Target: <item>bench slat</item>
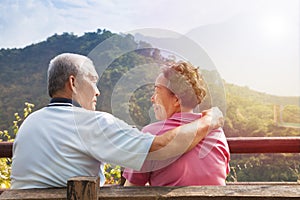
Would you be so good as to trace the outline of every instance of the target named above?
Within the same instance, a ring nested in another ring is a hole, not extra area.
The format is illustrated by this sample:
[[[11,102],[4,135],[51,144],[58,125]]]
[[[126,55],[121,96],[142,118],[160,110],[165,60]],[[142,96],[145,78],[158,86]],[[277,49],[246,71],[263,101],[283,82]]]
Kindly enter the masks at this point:
[[[225,187],[223,186],[199,186],[177,187],[122,187],[118,186],[110,187],[102,187],[98,192],[98,199],[125,199],[140,200],[145,199],[149,200],[166,199],[179,199],[183,200],[190,199],[231,199],[235,200],[258,199],[270,200],[279,199],[300,199],[300,187],[299,183],[294,185],[229,185]],[[67,199],[66,188],[61,189],[43,189],[21,190],[13,190],[5,191],[0,197],[1,200],[10,200],[14,199],[23,200],[47,199],[56,200],[63,200]]]

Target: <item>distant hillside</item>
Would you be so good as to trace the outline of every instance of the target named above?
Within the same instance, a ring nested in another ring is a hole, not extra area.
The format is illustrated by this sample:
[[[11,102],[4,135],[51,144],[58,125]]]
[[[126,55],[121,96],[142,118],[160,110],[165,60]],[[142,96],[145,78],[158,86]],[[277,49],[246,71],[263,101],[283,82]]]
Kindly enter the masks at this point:
[[[46,76],[49,60],[58,54],[64,52],[71,52],[86,55],[99,44],[106,39],[115,36],[118,41],[111,47],[112,51],[118,51],[128,45],[150,47],[150,44],[142,43],[136,43],[133,37],[111,33],[110,31],[98,29],[96,32],[86,33],[80,37],[69,33],[65,33],[61,35],[56,34],[37,44],[33,44],[22,49],[0,49],[0,56],[0,130],[7,129],[10,125],[11,127],[15,112],[21,113],[25,102],[29,102],[35,104],[34,111],[46,105],[49,101],[46,86]],[[228,136],[244,136],[279,135],[283,133],[286,135],[300,135],[298,130],[276,127],[273,120],[273,104],[288,105],[298,105],[289,109],[289,116],[297,116],[299,110],[299,97],[282,97],[270,95],[254,91],[246,87],[242,87],[224,82],[225,91],[217,91],[222,95],[226,94],[226,106],[227,106],[225,131]],[[137,51],[121,56],[113,62],[102,76],[99,85],[101,92],[100,103],[97,109],[112,112],[110,107],[112,91],[117,81],[121,78],[123,74],[136,65],[147,64],[162,59],[158,50],[152,50],[146,49]],[[141,126],[149,122],[148,110],[151,105],[149,101],[149,88],[145,87],[148,94],[142,91],[137,91],[137,96],[131,99],[137,106],[131,107],[131,115],[137,119],[137,123]],[[215,76],[215,72],[205,72],[208,79],[214,80]],[[99,56],[105,59],[111,55],[107,53]],[[125,116],[118,116],[122,118]]]
[[[102,41],[115,35],[109,31],[97,29],[97,32],[86,33],[80,37],[69,33],[65,33],[61,35],[56,34],[37,44],[33,44],[22,49],[0,49],[0,67],[1,71],[0,76],[0,130],[7,128],[9,123],[12,123],[13,117],[13,113],[18,112],[22,113],[22,109],[24,105],[24,102],[30,102],[35,104],[35,110],[47,104],[49,100],[47,93],[46,82],[46,75],[49,62],[53,57],[61,53],[66,52],[78,53],[81,54],[86,55]]]
[[[289,96],[280,96],[272,95],[252,90],[245,86],[243,87],[232,84],[227,83],[226,85],[226,89],[227,93],[238,96],[242,97],[247,98],[250,100],[257,101],[263,103],[268,103],[282,105],[299,105],[300,107],[300,99],[299,97]]]

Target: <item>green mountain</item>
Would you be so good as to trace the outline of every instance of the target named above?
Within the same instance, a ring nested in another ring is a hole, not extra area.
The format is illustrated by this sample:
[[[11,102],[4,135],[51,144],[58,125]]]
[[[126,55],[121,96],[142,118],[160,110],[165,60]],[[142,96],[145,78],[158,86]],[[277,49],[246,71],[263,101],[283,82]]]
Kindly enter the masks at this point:
[[[111,33],[110,31],[98,29],[96,32],[89,32],[81,36],[77,36],[70,33],[56,34],[39,43],[30,45],[21,49],[0,49],[0,130],[4,130],[11,126],[14,119],[14,113],[21,113],[25,102],[33,103],[35,106],[34,110],[38,109],[46,105],[50,101],[47,92],[46,75],[49,61],[58,54],[64,52],[72,52],[87,55],[99,44],[109,38],[113,38],[113,42],[107,44],[110,51],[100,52],[95,56],[100,64],[108,63],[109,65],[100,78],[99,85],[101,92],[98,109],[103,111],[112,112],[111,103],[114,90],[116,85],[122,76],[131,69],[138,65],[145,65],[151,63],[158,63],[165,60],[159,50],[151,48],[151,45],[144,42],[136,42],[133,36],[129,35],[123,35]],[[227,136],[266,136],[289,135],[299,135],[299,129],[280,127],[274,121],[274,105],[287,105],[283,113],[284,118],[283,122],[299,123],[299,97],[281,97],[253,91],[246,87],[242,87],[224,82],[224,88],[220,88],[213,85],[214,80],[218,78],[217,72],[211,71],[203,71],[206,80],[212,80],[211,90],[217,98],[213,105],[221,105],[226,115],[226,124],[224,128],[226,132]],[[135,91],[136,96],[127,97],[130,99],[129,113],[134,122],[138,126],[142,126],[148,124],[150,119],[147,112],[151,106],[149,99],[152,92],[152,85],[147,85]],[[200,106],[200,110],[210,107],[212,101],[208,99]],[[127,49],[135,49],[139,46],[139,50],[129,52],[125,54],[120,54],[115,60],[114,56]],[[149,77],[153,70],[146,68],[147,72],[142,74]],[[127,105],[121,102],[117,102],[120,108],[126,108]],[[116,116],[126,120],[127,116],[124,113]],[[122,92],[120,88],[118,92]],[[114,61],[109,63],[110,60]]]

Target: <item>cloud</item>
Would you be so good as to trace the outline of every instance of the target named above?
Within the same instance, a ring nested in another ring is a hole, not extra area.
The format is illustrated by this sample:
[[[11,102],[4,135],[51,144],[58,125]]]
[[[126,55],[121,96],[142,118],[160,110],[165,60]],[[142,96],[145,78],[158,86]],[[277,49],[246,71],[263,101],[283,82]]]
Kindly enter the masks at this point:
[[[26,1],[13,1],[5,0],[1,2],[0,13],[1,13],[0,20],[1,25],[0,34],[1,36],[0,41],[2,46],[7,47],[16,47],[29,45],[31,43],[35,43],[43,40],[56,31],[58,26],[55,21],[60,21],[64,19],[57,14],[55,8],[51,7],[51,5],[47,5],[41,1],[34,0]]]
[[[78,36],[86,32],[95,31],[99,28],[109,30],[117,33],[130,31],[143,28],[156,28],[167,29],[190,37],[206,49],[220,69],[221,74],[226,80],[243,85],[251,86],[262,91],[270,91],[274,94],[281,93],[299,95],[299,0],[293,0],[209,0],[191,0],[187,1],[179,0],[142,0],[138,1],[134,0],[71,0],[0,0],[0,48],[24,47],[44,40],[55,33],[72,32]],[[249,70],[254,66],[263,66],[273,67],[272,73],[273,81],[267,76],[270,70],[261,67],[258,74],[253,74],[256,70]],[[265,33],[264,37],[258,33],[258,28]],[[283,22],[279,30],[278,21]],[[287,34],[284,38],[281,34]],[[282,37],[279,41],[278,36]],[[283,81],[278,82],[279,78]]]
[[[29,44],[38,42],[46,38],[55,33],[72,32],[79,34],[89,31],[94,31],[98,28],[102,29],[105,28],[114,32],[125,32],[142,28],[162,28],[184,33],[202,24],[215,22],[217,20],[225,19],[235,13],[233,7],[239,7],[235,1],[222,1],[214,0],[210,1],[200,0],[190,0],[188,4],[184,1],[165,0],[155,1],[139,1],[131,0],[127,1],[117,0],[103,0],[99,1],[93,0],[28,0],[24,1],[12,0],[2,0],[0,3],[0,32],[1,36],[0,41],[1,47],[23,47]]]
[[[55,33],[70,32],[79,33],[83,33],[89,29],[94,32],[98,28],[103,28],[94,22],[100,19],[104,20],[105,17],[95,11],[94,3],[91,1],[74,1],[54,0],[50,1],[38,0],[28,0],[24,1],[10,0],[4,0],[0,2],[0,47],[10,48],[19,47],[24,47],[33,43],[36,43],[44,40]]]

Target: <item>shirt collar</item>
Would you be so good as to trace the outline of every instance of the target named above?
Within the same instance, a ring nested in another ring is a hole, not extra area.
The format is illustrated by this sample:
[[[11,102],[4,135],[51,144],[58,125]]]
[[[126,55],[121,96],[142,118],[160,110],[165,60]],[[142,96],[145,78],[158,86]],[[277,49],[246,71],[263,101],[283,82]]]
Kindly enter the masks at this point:
[[[175,113],[168,119],[172,120],[186,122],[184,121],[189,122],[193,121],[202,117],[202,113],[198,113],[182,112],[177,112],[179,113]]]
[[[70,106],[81,107],[79,103],[74,100],[66,98],[52,98],[49,104],[48,103],[48,107],[55,106]]]

